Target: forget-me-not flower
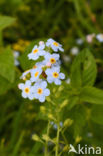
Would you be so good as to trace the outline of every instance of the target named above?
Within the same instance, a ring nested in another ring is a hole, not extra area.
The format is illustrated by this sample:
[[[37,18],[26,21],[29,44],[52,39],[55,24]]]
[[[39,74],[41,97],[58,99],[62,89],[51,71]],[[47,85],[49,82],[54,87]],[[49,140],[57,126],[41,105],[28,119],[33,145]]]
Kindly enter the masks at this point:
[[[47,81],[50,83],[54,82],[56,85],[60,85],[61,83],[61,79],[65,79],[65,75],[62,73],[60,73],[60,68],[56,67],[52,67],[54,68],[48,69],[44,72],[47,74]]]
[[[45,60],[47,64],[50,63],[52,65],[57,65],[57,61],[59,60],[60,56],[59,54],[53,54],[47,53],[45,56]]]
[[[22,90],[22,96],[25,98],[29,98],[31,100],[35,99],[34,98],[33,91],[33,87],[31,85],[31,81],[27,80],[25,83],[24,85],[24,83],[20,83],[18,86],[18,88]]]
[[[99,42],[103,42],[103,34],[98,34],[96,37]]]
[[[49,46],[56,52],[59,50],[63,52],[65,50],[61,47],[63,46],[57,42],[56,41],[52,39],[48,39],[46,43],[46,46],[50,47]]]
[[[33,89],[34,87],[33,92],[34,96],[37,100],[38,98],[40,102],[44,102],[45,101],[45,97],[50,95],[50,90],[46,88],[47,86],[47,82],[45,81],[41,81],[34,84],[36,85],[34,85]]]
[[[29,54],[28,55],[29,59],[36,60],[40,57],[38,56],[44,56],[46,52],[45,53],[44,47],[45,49],[45,45],[43,44],[39,46],[35,45],[34,48],[33,48],[31,53]]]
[[[31,72],[31,79],[30,77],[31,82],[35,82],[39,79],[39,75],[40,76],[42,72],[42,68],[38,67],[39,68],[32,69]]]

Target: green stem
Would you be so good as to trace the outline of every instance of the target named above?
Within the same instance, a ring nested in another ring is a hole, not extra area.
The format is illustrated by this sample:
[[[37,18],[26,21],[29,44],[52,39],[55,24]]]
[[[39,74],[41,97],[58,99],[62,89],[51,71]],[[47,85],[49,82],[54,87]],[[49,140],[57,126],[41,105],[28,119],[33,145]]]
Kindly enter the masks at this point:
[[[45,156],[48,156],[48,141],[46,141],[45,146]],[[50,126],[50,121],[48,122],[47,131],[47,136],[49,136]]]
[[[56,151],[55,156],[58,156],[59,148],[59,141],[60,131],[60,127],[59,120],[57,126],[58,126],[57,133],[56,148]]]
[[[4,45],[3,44],[3,40],[2,31],[0,31],[0,46]]]

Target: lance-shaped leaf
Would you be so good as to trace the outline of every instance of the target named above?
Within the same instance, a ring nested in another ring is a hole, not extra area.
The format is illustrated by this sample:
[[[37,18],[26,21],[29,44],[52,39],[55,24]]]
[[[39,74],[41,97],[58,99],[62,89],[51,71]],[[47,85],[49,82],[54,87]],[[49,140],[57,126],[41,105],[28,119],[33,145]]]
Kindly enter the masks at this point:
[[[103,104],[103,91],[94,87],[83,87],[85,88],[81,89],[80,99],[84,101],[85,102],[91,103],[94,104]]]
[[[96,77],[97,72],[95,60],[93,56],[88,49],[84,49],[83,51],[79,53],[77,57],[75,59],[72,65],[71,74],[71,82],[72,86],[76,88],[77,87],[88,86],[92,86],[94,84]]]
[[[0,31],[1,31],[7,27],[15,22],[15,18],[7,16],[0,16]]]
[[[14,80],[15,75],[14,64],[14,59],[13,54],[10,48],[6,48],[6,49],[0,51],[0,76],[4,77],[5,79],[12,83]]]

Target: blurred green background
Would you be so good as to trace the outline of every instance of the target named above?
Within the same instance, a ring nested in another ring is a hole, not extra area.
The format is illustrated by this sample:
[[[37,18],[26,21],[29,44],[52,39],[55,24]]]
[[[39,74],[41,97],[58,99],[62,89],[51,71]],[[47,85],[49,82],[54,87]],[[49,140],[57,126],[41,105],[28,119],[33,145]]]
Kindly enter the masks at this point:
[[[94,34],[103,33],[103,0],[57,0],[14,0],[0,0],[0,71],[0,137],[0,156],[43,156],[43,148],[41,144],[34,142],[31,138],[32,134],[36,133],[41,136],[45,129],[46,124],[47,126],[47,121],[39,117],[38,116],[41,104],[39,102],[35,101],[24,100],[21,96],[17,86],[20,81],[19,78],[24,70],[26,70],[28,65],[25,59],[25,55],[26,49],[30,49],[30,45],[31,41],[33,46],[36,41],[47,39],[45,38],[52,38],[62,43],[65,50],[65,53],[61,55],[62,67],[66,75],[67,80],[69,78],[70,68],[75,56],[70,53],[72,47],[78,47],[80,52],[83,48],[87,48],[91,51],[95,58],[97,65],[97,70],[98,72],[96,81],[95,86],[102,89],[103,87],[103,43],[98,42],[95,38],[92,43],[87,43],[86,36],[89,34]],[[95,146],[102,146],[103,142],[103,106],[95,106],[83,104],[80,108],[76,107],[67,112],[66,116],[72,118],[73,112],[75,115],[74,119],[75,123],[71,129],[66,132],[67,139],[74,143],[79,136],[81,137],[81,145],[86,143]],[[13,51],[19,51],[20,55],[21,56],[17,59],[21,62],[19,66],[14,66],[14,62]],[[82,39],[84,44],[77,44],[76,39]],[[53,130],[52,135],[55,136],[55,130]],[[69,155],[66,152],[63,156]],[[68,99],[68,96],[64,97]]]

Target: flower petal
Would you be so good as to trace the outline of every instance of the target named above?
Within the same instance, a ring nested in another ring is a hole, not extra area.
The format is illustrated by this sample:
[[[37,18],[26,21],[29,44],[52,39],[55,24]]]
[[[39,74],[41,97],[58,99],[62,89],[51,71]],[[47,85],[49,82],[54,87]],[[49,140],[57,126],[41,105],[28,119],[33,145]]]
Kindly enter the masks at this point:
[[[44,95],[47,96],[51,95],[50,94],[50,90],[49,89],[45,89],[44,91]]]

